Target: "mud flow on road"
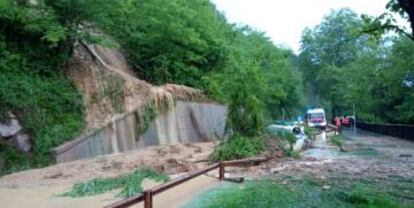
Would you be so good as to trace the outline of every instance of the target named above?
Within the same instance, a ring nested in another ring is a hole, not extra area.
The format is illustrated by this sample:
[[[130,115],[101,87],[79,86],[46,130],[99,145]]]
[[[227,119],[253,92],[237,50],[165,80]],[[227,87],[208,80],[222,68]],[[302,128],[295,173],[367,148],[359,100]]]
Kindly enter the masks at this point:
[[[323,134],[319,135],[309,148],[302,153],[300,159],[296,160],[287,158],[275,159],[258,167],[239,169],[233,169],[231,174],[247,175],[247,184],[228,184],[214,187],[208,191],[197,196],[187,207],[203,207],[214,199],[223,200],[220,196],[224,195],[228,197],[235,196],[242,200],[250,196],[242,194],[247,191],[251,195],[255,194],[259,197],[268,194],[262,191],[270,183],[276,184],[271,190],[279,188],[284,192],[280,197],[276,195],[262,198],[282,207],[318,207],[322,206],[355,207],[347,199],[358,191],[362,190],[362,197],[370,197],[374,195],[390,197],[398,203],[409,204],[414,204],[414,142],[404,140],[361,131],[344,130],[343,135],[343,146],[344,152],[330,142],[330,135]],[[288,199],[286,195],[293,193],[285,190],[295,190],[291,199],[292,203],[277,202],[276,197]],[[294,197],[298,195],[302,195],[301,200]],[[254,200],[246,200],[247,205]],[[257,206],[254,202],[251,206]],[[232,207],[225,204],[224,207]],[[264,184],[259,182],[264,180]]]
[[[311,146],[301,154],[301,159],[279,158],[273,159],[258,166],[230,168],[226,168],[226,176],[245,176],[248,185],[249,181],[264,180],[270,180],[278,184],[287,185],[292,181],[304,181],[311,177],[325,188],[332,188],[335,183],[347,183],[351,185],[357,181],[366,180],[373,181],[374,184],[382,184],[396,186],[399,181],[406,181],[409,187],[414,187],[414,142],[383,136],[362,131],[353,132],[345,130],[343,140],[345,152],[341,152],[337,146],[331,144],[329,135],[321,134]],[[207,158],[214,146],[211,142],[202,144],[156,147],[139,151],[58,165],[42,169],[22,172],[0,178],[0,207],[100,207],[113,203],[121,198],[115,197],[119,190],[91,197],[74,198],[59,197],[55,195],[68,191],[74,183],[98,177],[109,177],[130,172],[139,166],[149,166],[168,173],[174,177],[186,172],[199,169],[207,164],[197,162]],[[184,207],[208,195],[211,191],[232,186],[240,186],[223,182],[219,182],[215,176],[216,172],[212,172],[178,186],[159,195],[154,198],[154,207]],[[410,189],[403,189],[401,195],[409,200],[414,191]],[[147,180],[143,185],[146,189],[158,184]]]

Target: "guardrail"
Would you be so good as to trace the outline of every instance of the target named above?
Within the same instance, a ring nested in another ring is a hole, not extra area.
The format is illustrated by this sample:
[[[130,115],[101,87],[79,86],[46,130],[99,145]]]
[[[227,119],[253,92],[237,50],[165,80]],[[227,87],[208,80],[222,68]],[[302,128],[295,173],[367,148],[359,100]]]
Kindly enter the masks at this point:
[[[383,124],[373,123],[357,122],[356,124],[357,128],[364,130],[382,134],[395,137],[404,139],[408,139],[414,141],[414,125],[400,124]]]
[[[269,159],[265,157],[256,157],[254,158],[241,159],[239,160],[225,161],[213,164],[202,169],[181,177],[155,187],[144,191],[143,193],[127,198],[106,206],[103,208],[125,208],[138,203],[144,201],[144,208],[153,208],[153,198],[154,196],[183,183],[187,181],[216,169],[219,169],[219,180],[225,180],[224,175],[226,166],[233,166],[248,165],[252,164],[256,165],[261,162],[267,161]]]

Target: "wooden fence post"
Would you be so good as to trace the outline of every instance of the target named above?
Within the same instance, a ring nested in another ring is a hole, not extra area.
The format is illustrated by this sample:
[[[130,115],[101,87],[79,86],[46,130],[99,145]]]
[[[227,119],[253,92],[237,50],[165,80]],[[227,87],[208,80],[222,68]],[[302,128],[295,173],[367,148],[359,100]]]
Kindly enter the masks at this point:
[[[224,176],[225,166],[223,162],[220,162],[219,165],[219,180],[222,180],[220,181],[224,180]]]
[[[144,192],[144,208],[152,208],[153,206],[153,201],[152,203],[153,195],[151,190],[148,190]]]

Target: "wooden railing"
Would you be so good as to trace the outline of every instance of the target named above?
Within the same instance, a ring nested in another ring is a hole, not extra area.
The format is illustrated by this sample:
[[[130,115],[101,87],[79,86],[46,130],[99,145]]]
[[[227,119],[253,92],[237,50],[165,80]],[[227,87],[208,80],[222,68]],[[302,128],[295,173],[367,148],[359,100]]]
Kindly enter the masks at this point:
[[[225,180],[224,174],[226,166],[237,166],[254,164],[255,165],[261,162],[267,161],[269,159],[265,157],[254,157],[256,158],[241,159],[239,160],[225,161],[213,164],[202,169],[181,177],[155,187],[144,191],[143,193],[127,198],[106,206],[103,208],[125,208],[143,201],[144,203],[144,208],[153,208],[153,198],[154,196],[174,187],[179,185],[187,181],[216,169],[219,169],[219,180]]]

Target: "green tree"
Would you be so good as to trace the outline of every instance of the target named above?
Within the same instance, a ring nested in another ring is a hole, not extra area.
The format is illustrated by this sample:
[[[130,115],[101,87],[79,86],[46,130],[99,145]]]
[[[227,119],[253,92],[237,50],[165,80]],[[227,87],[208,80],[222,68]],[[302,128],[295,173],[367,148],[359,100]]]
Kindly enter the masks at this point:
[[[412,40],[414,40],[414,5],[413,1],[409,0],[390,0],[385,7],[388,11],[382,14],[377,17],[373,17],[366,15],[361,15],[365,21],[365,27],[363,31],[372,35],[379,38],[387,32],[389,31],[393,31],[400,34],[406,36]],[[410,21],[411,32],[406,28],[398,24],[395,18],[395,15],[399,15],[402,19],[406,19],[409,23]]]
[[[349,9],[340,9],[326,16],[322,22],[313,29],[306,29],[302,35],[301,46],[301,51],[298,62],[305,78],[305,86],[311,88],[307,92],[311,94],[311,103],[314,105],[322,105],[331,109],[331,112],[334,116],[340,114],[345,106],[342,105],[344,96],[343,87],[340,83],[347,77],[344,77],[342,68],[359,57],[361,52],[366,50],[370,50],[370,39],[366,36],[360,36],[358,32],[358,28],[362,28],[363,22],[356,13]]]
[[[151,1],[145,0],[138,0],[136,1],[126,1],[120,8],[113,11],[113,24],[102,24],[106,31],[116,37],[128,54],[128,58],[138,76],[153,83],[158,84],[167,83],[171,82],[193,86],[199,86],[199,81],[203,74],[215,70],[220,70],[223,66],[225,49],[222,47],[226,31],[231,31],[231,27],[227,24],[223,15],[216,11],[214,5],[207,0],[155,0]]]

